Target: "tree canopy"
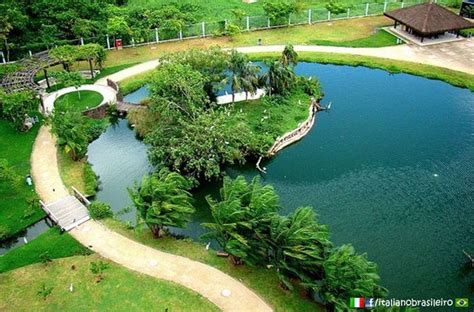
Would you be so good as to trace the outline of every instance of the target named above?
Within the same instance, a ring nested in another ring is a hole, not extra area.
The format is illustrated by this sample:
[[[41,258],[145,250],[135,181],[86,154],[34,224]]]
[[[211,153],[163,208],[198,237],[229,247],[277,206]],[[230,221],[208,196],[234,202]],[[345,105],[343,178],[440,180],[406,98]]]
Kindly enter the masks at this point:
[[[191,187],[190,181],[176,172],[171,172],[165,168],[156,173],[144,176],[140,186],[136,185],[133,189],[129,190],[130,196],[141,220],[146,223],[156,238],[163,235],[163,228],[166,226],[179,227],[184,227],[189,220],[194,209],[191,203],[192,199],[191,195],[188,191]]]

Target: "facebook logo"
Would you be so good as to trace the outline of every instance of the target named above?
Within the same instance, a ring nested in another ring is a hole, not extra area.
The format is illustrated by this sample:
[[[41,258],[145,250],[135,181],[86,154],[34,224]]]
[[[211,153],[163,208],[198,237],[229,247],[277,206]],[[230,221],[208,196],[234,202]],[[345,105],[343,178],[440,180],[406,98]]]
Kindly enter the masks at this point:
[[[373,298],[366,298],[365,301],[365,308],[374,308],[375,306],[375,299]]]

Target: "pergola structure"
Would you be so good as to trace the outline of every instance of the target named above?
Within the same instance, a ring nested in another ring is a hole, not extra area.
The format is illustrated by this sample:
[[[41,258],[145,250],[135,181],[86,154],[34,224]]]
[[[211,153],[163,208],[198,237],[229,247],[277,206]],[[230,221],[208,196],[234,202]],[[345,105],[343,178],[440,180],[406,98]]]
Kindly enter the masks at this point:
[[[434,3],[425,3],[384,13],[384,15],[395,21],[394,26],[394,30],[397,30],[397,26],[411,37],[417,37],[422,44],[425,38],[435,39],[448,33],[454,33],[458,38],[460,30],[474,27],[474,23],[473,23],[443,7]]]

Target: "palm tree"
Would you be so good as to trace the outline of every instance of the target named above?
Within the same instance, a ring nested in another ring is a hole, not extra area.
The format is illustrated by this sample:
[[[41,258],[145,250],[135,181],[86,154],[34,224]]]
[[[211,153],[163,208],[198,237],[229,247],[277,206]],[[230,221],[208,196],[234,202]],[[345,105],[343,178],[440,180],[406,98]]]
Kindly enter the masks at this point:
[[[232,98],[232,104],[235,100],[235,92],[241,90],[243,85],[243,78],[244,68],[248,62],[248,61],[245,55],[236,51],[237,50],[232,50],[228,62],[228,68],[231,73],[230,82],[231,82]]]
[[[303,207],[297,209],[295,212],[287,216],[282,216],[276,215],[272,218],[268,235],[266,235],[268,249],[269,260],[276,268],[282,284],[287,288],[292,288],[289,278],[297,278],[303,281],[316,279],[320,279],[323,273],[323,261],[326,257],[331,244],[329,240],[329,236],[327,227],[318,223],[316,214],[312,207]]]
[[[170,172],[168,169],[164,168],[157,173],[144,176],[140,186],[135,186],[129,193],[135,207],[139,216],[152,232],[154,237],[158,238],[162,236],[164,226],[170,226],[183,228],[190,219],[191,214],[195,211],[191,203],[192,199],[191,195],[188,191],[191,187],[191,182],[186,178],[175,172]]]
[[[259,84],[259,79],[258,74],[260,71],[260,67],[250,62],[247,62],[244,66],[242,72],[242,89],[245,91],[246,95],[246,101],[248,98],[248,94],[254,94],[257,92]]]
[[[295,75],[291,68],[285,66],[279,61],[267,61],[266,64],[269,70],[260,77],[260,85],[262,85],[267,89],[267,93],[271,96],[273,94],[281,94],[286,92],[290,87],[295,79]]]
[[[261,228],[271,220],[271,216],[280,208],[278,197],[274,190],[270,185],[262,186],[257,176],[249,184],[242,175],[233,180],[227,177],[224,178],[223,185],[220,191],[220,199],[216,200],[209,197],[206,198],[210,206],[211,212],[213,219],[213,223],[204,223],[201,225],[210,231],[202,237],[216,239],[222,248],[229,253],[234,264],[241,264],[243,259],[253,262],[258,262],[265,253],[261,251],[267,250],[261,244],[265,242],[258,237],[258,233],[265,232]]]
[[[346,311],[350,310],[349,303],[347,298],[354,297],[384,297],[388,294],[386,289],[378,285],[380,279],[377,273],[377,267],[375,263],[368,261],[365,254],[357,254],[351,245],[344,245],[332,250],[323,265],[324,275],[322,281],[318,282],[308,283],[317,292],[326,303],[329,311]]]
[[[290,66],[296,66],[298,57],[298,55],[295,51],[293,46],[291,45],[287,45],[284,49],[281,56],[280,61],[283,65],[287,67]]]

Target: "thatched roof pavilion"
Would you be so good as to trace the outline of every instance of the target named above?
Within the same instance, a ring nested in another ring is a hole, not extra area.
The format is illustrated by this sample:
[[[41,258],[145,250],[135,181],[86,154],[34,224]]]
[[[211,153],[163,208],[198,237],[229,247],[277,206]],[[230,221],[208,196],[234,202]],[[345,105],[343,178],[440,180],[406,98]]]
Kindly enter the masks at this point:
[[[401,24],[408,33],[421,37],[421,43],[425,37],[434,37],[445,33],[446,32],[454,32],[458,33],[460,30],[474,27],[474,24],[462,17],[441,6],[434,3],[425,3],[384,13],[384,15],[394,20],[395,24],[394,28],[396,28],[397,24]]]

